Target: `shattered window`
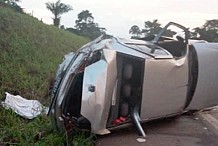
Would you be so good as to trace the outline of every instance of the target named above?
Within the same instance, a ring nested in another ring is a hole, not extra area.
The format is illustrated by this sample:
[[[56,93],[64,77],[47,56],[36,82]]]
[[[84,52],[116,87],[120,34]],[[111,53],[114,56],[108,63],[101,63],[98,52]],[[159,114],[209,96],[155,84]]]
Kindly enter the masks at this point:
[[[88,66],[100,60],[102,56],[102,52],[100,51],[95,51],[97,52],[93,52],[89,58],[88,65],[86,66]]]

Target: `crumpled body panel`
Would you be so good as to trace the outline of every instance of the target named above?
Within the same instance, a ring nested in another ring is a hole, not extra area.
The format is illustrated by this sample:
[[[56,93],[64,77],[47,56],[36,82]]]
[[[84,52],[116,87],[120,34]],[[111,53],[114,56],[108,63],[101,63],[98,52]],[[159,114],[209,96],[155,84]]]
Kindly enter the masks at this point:
[[[107,50],[103,50],[103,53],[105,57],[105,60],[101,60],[87,67],[86,68],[84,74],[83,90],[82,95],[81,114],[89,120],[91,124],[92,132],[94,133],[101,134],[105,134],[110,132],[106,128],[105,130],[108,117],[112,98],[113,88],[115,86],[116,74],[116,52],[114,51]]]
[[[172,59],[158,60],[154,60],[150,59],[145,61],[145,72],[143,90],[143,94],[141,112],[141,118],[143,119],[147,119],[151,118],[160,117],[164,115],[168,115],[178,113],[182,111],[185,104],[186,98],[188,79],[188,62],[186,57],[179,60]]]

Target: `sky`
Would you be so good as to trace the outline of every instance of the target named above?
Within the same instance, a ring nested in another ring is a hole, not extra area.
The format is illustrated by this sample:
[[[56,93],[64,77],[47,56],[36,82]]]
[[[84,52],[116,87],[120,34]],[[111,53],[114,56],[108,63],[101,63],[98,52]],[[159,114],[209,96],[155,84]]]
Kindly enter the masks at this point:
[[[107,33],[119,37],[130,37],[129,30],[133,25],[138,25],[142,30],[145,21],[153,21],[154,19],[158,19],[158,22],[162,24],[162,26],[166,25],[167,23],[171,21],[179,23],[188,28],[193,28],[201,26],[208,20],[214,19],[218,19],[218,0],[61,0],[62,3],[68,4],[73,7],[73,11],[66,13],[61,16],[61,25],[65,25],[65,28],[70,27],[74,27],[77,16],[82,10],[89,10],[94,18],[94,22],[98,23],[100,27],[103,27],[107,29]],[[56,0],[21,0],[18,4],[23,8],[25,12],[29,13],[41,20],[45,23],[49,24],[53,24],[53,16],[51,12],[46,9],[45,3],[49,1],[50,2],[56,2]]]

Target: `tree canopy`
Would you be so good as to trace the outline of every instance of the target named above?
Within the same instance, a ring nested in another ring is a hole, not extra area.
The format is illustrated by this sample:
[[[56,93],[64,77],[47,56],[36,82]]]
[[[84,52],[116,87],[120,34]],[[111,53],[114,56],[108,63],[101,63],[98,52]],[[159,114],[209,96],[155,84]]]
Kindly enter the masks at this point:
[[[92,40],[103,34],[106,34],[106,29],[102,27],[99,27],[99,24],[94,22],[94,18],[91,13],[87,10],[84,10],[78,14],[78,18],[75,23],[77,24],[75,26],[78,31],[75,31],[74,29],[73,31],[78,33],[79,32],[80,35],[83,35],[88,37]]]
[[[140,26],[134,25],[130,28],[129,33],[130,34],[132,34],[132,37],[130,38],[139,38],[141,34],[141,31],[139,27]]]
[[[16,11],[22,13],[23,13],[23,9],[16,3],[20,1],[21,0],[0,0],[0,7],[1,5],[5,6],[10,7]]]
[[[61,16],[59,15],[63,15],[61,14],[71,11],[69,10],[73,10],[71,6],[63,3],[62,4],[60,0],[58,0],[58,1],[54,3],[55,2],[48,2],[44,4],[46,4],[46,8],[51,11],[54,16],[53,21],[54,26],[55,26],[59,27],[60,23]]]
[[[146,28],[142,29],[142,33],[143,33],[145,37],[151,35],[153,35],[159,33],[159,31],[163,28],[159,27],[162,25],[157,21],[159,20],[156,19],[152,21],[147,21],[144,23],[144,27]]]
[[[142,30],[138,27],[140,26],[134,25],[130,28],[129,33],[132,34],[131,38],[141,39],[145,39],[145,40],[149,39],[149,40],[159,33],[162,28],[160,23],[159,23],[157,19],[156,19],[152,21],[145,21],[144,24],[144,28]],[[171,37],[176,34],[175,32],[169,29],[168,28],[164,34],[166,36]],[[144,37],[142,38],[140,38],[143,33],[144,35]]]
[[[192,33],[191,33],[193,38],[198,39],[207,40],[205,41],[214,42],[218,42],[218,19],[214,19],[212,20],[207,20],[203,26],[194,28]]]
[[[76,20],[76,24],[79,23],[90,23],[94,21],[94,17],[92,16],[92,12],[91,14],[88,10],[84,10],[78,14],[78,20]]]

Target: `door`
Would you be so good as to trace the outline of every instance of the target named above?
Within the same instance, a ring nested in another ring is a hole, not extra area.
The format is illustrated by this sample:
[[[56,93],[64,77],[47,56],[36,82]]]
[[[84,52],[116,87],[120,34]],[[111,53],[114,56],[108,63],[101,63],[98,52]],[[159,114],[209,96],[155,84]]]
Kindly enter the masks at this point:
[[[82,95],[81,114],[90,121],[91,125],[92,132],[98,134],[106,134],[110,132],[106,129],[106,127],[109,112],[112,99],[113,90],[116,83],[117,70],[116,67],[116,52],[113,50],[104,49],[102,52],[103,57],[98,61],[86,67],[84,72],[83,87]]]
[[[160,60],[154,59],[146,60],[145,63],[145,73],[143,87],[143,93],[141,109],[141,119],[146,119],[163,117],[172,114],[178,113],[182,111],[183,111],[186,101],[187,90],[188,80],[188,61],[186,57],[185,57],[178,60],[172,59],[168,59]]]
[[[143,86],[143,93],[141,109],[141,119],[149,119],[162,117],[178,113],[183,111],[187,101],[187,97],[189,77],[189,71],[188,56],[189,52],[188,47],[188,30],[184,27],[176,23],[171,22],[166,25],[154,39],[153,42],[154,44],[158,45],[169,52],[174,57],[170,59],[163,59],[159,58],[153,59],[147,59],[145,62],[145,72]],[[175,38],[174,37],[170,37],[167,35],[172,35],[175,34],[181,34]],[[172,31],[172,26],[175,31]]]

